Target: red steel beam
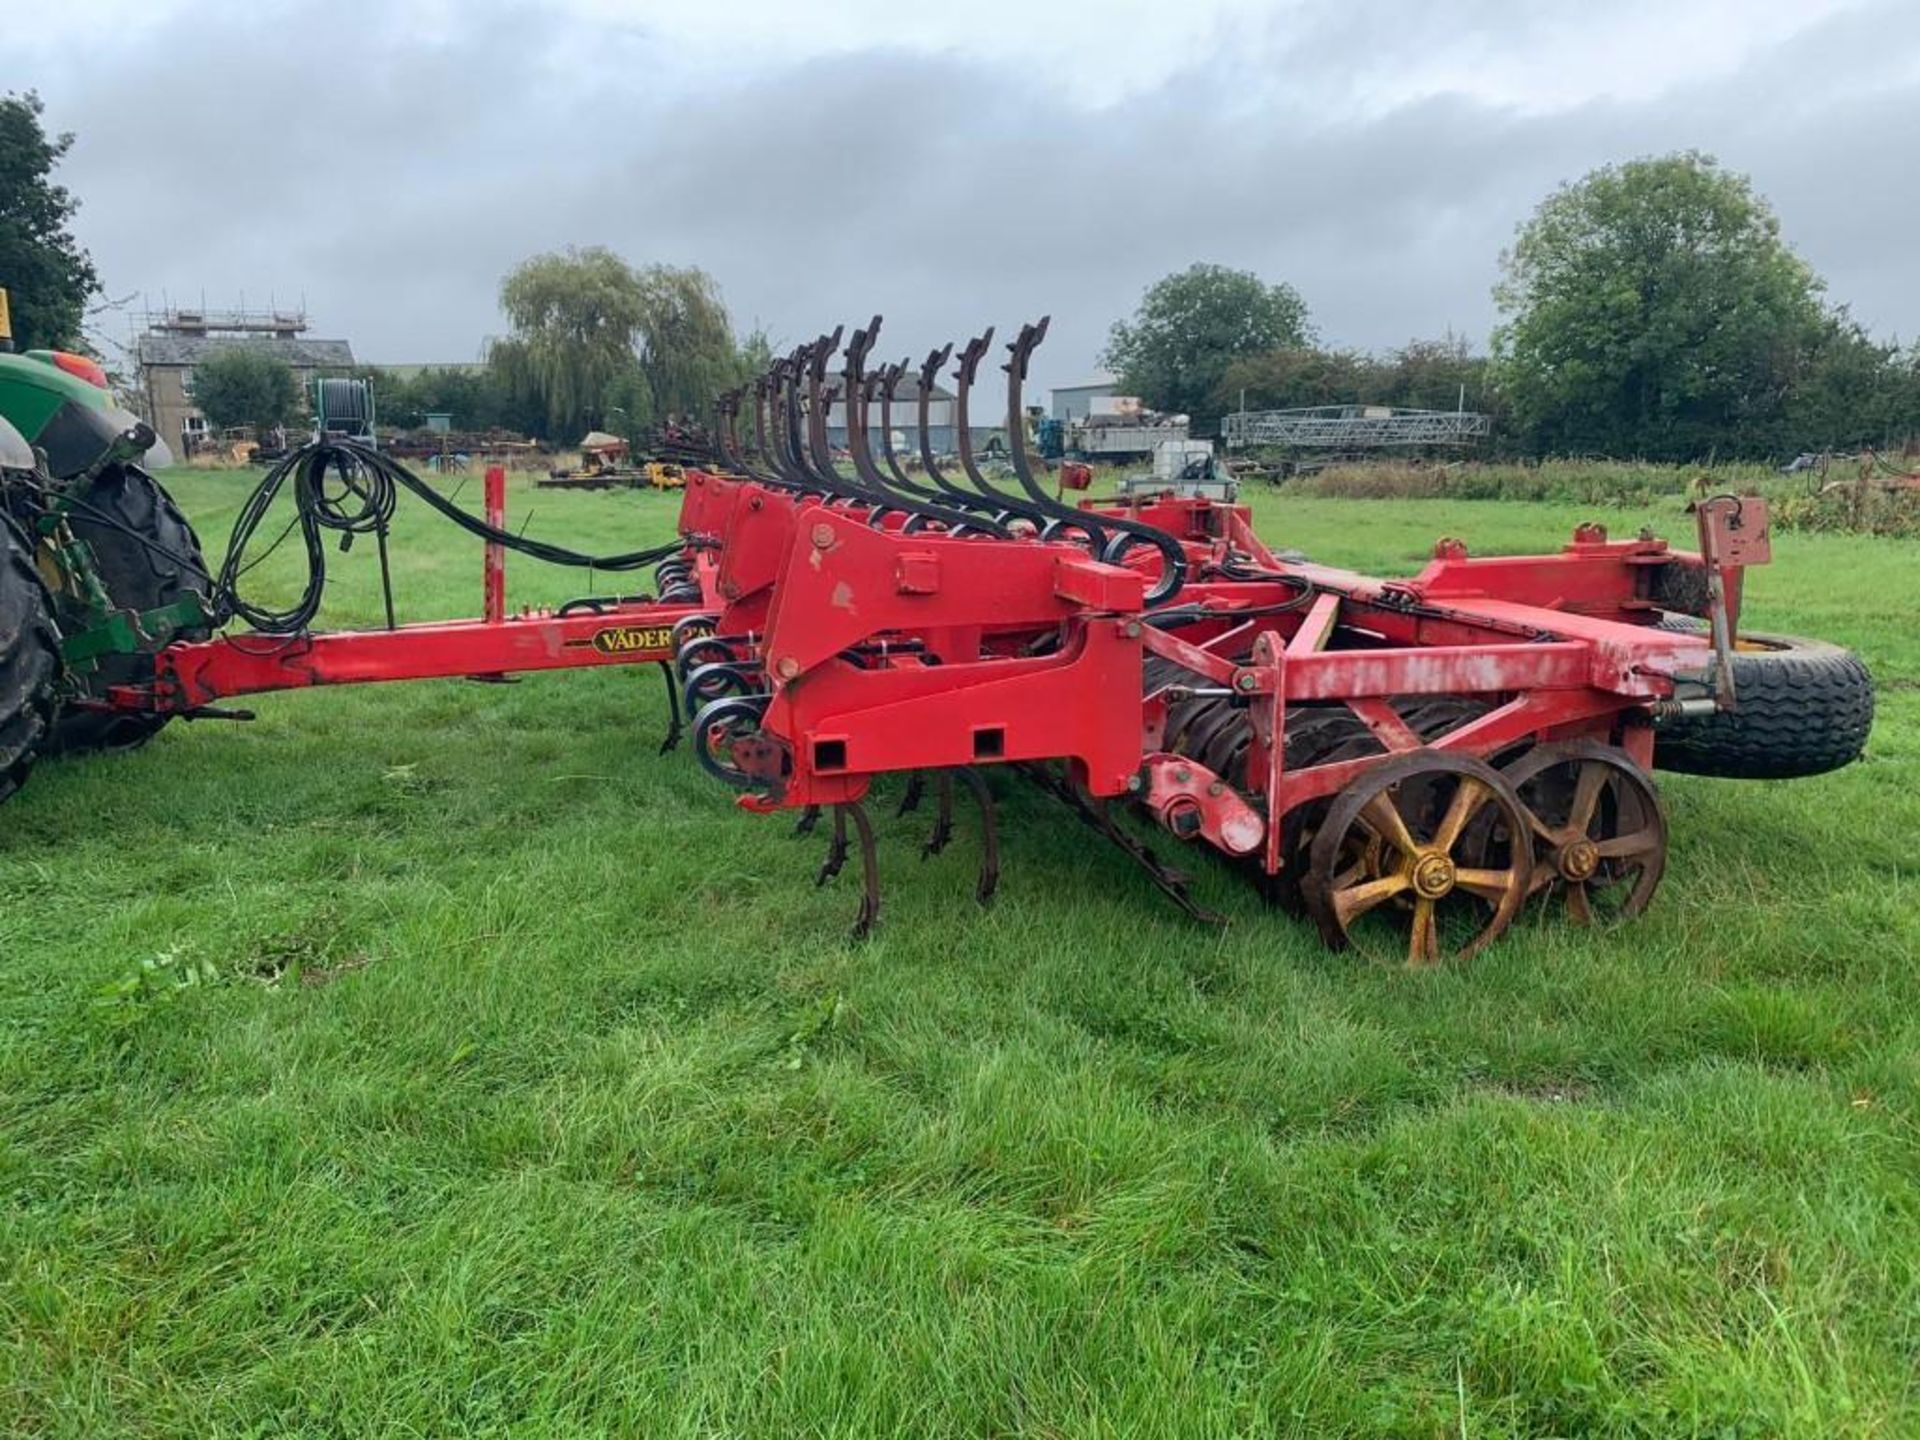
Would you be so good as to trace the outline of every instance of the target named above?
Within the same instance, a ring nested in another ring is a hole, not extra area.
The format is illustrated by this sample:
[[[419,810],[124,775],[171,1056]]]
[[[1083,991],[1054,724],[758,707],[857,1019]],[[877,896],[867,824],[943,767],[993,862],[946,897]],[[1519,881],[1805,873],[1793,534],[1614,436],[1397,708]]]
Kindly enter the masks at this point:
[[[462,677],[672,660],[671,629],[679,620],[703,612],[702,605],[630,605],[561,615],[541,612],[496,622],[470,620],[409,625],[390,630],[276,637],[246,634],[169,647],[156,656],[157,686],[120,686],[112,692],[113,703],[124,709],[182,711],[242,695],[316,686]]]

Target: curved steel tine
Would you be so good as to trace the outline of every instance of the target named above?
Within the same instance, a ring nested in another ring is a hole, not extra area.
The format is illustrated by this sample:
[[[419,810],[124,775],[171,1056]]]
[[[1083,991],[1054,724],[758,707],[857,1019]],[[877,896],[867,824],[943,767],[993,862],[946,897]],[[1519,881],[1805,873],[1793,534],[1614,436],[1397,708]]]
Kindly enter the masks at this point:
[[[768,418],[768,449],[776,470],[790,486],[804,486],[805,478],[795,465],[790,451],[786,414],[788,381],[791,370],[791,357],[778,357],[771,363],[766,378],[766,395]]]
[[[908,362],[903,361],[884,366],[877,376],[882,429],[881,438],[882,456],[887,468],[898,485],[912,493],[926,497],[933,494],[910,479],[898,458],[893,446],[892,414],[898,384],[909,368]]]
[[[996,487],[978,467],[972,451],[970,416],[970,393],[980,362],[989,347],[994,331],[990,326],[985,333],[967,344],[956,363],[956,397],[955,401],[956,441],[963,469],[980,494],[1009,513],[1021,516],[1044,532],[1046,515],[1062,518],[1077,514],[1049,502],[1033,503],[1010,494]],[[1082,521],[1073,527],[1085,532],[1097,552],[1103,538],[1090,523]]]
[[[862,898],[851,937],[857,940],[865,939],[873,930],[880,912],[880,896],[876,845],[873,829],[860,800],[850,800],[836,807],[837,813],[844,812],[850,815],[858,835],[863,875]]]
[[[951,841],[953,832],[953,784],[951,770],[943,769],[938,772],[935,782],[937,805],[935,824],[927,840],[922,847],[922,860],[940,854]]]
[[[943,474],[935,460],[930,438],[930,416],[931,394],[937,377],[951,355],[953,347],[950,343],[932,350],[920,369],[917,404],[918,445],[923,463],[929,477],[939,489],[954,495],[964,495],[968,493]]]
[[[709,443],[707,447],[708,458],[722,467],[730,466],[732,462],[726,447],[727,428],[726,419],[726,409],[729,397],[728,392],[723,391],[715,395],[712,404],[712,411],[709,421]]]
[[[780,442],[781,375],[785,370],[785,361],[776,355],[755,387],[755,421],[760,427],[760,447],[766,451],[766,459],[785,486],[793,486],[793,469],[787,465],[787,449]]]
[[[817,826],[821,816],[821,807],[815,803],[805,806],[794,827],[792,834],[795,839],[811,834]]]
[[[879,504],[910,512],[916,521],[935,520],[956,534],[965,531],[985,532],[999,538],[1008,538],[1005,529],[989,519],[939,503],[945,497],[929,495],[910,485],[904,492],[894,489],[873,458],[866,403],[872,388],[865,373],[864,365],[882,322],[878,314],[867,328],[855,331],[847,349],[843,375],[848,402],[848,445],[857,474]]]
[[[806,443],[812,464],[824,484],[839,496],[852,493],[834,463],[828,438],[827,413],[834,392],[826,377],[826,365],[830,354],[838,348],[844,326],[837,326],[831,335],[821,337],[810,349],[805,371],[806,387]]]
[[[922,772],[916,770],[909,773],[906,785],[896,811],[896,816],[903,816],[917,810],[924,794],[924,777]]]
[[[754,478],[758,478],[741,445],[738,427],[739,411],[743,390],[737,389],[725,392],[716,403],[718,427],[716,437],[722,462],[738,473]]]
[[[664,755],[672,751],[680,744],[684,731],[680,696],[673,665],[667,661],[659,661],[658,665],[664,678],[670,722],[669,730],[660,747],[659,754]]]
[[[976,901],[982,905],[989,905],[996,891],[1000,872],[996,801],[984,777],[975,767],[961,766],[955,771],[973,794],[980,811],[982,826],[982,849],[980,870],[976,888]]]
[[[1089,536],[1098,558],[1115,564],[1133,543],[1144,542],[1159,550],[1163,563],[1161,576],[1145,597],[1150,605],[1164,604],[1183,587],[1187,573],[1187,558],[1179,541],[1161,529],[1121,516],[1105,516],[1096,527],[1087,523],[1087,511],[1065,506],[1048,496],[1033,470],[1027,444],[1022,390],[1032,352],[1044,340],[1051,318],[1045,315],[1037,324],[1026,324],[1008,348],[1011,356],[1004,367],[1008,376],[1007,417],[1011,461],[1021,487],[1033,501]],[[1100,526],[1119,532],[1109,540]]]
[[[837,493],[830,479],[817,474],[811,464],[802,415],[802,385],[814,346],[802,343],[789,358],[785,373],[783,404],[785,439],[791,462],[807,490],[827,494]]]
[[[787,479],[770,448],[767,424],[767,407],[769,387],[769,373],[764,373],[753,380],[750,391],[753,405],[753,453],[762,464],[783,482]]]
[[[848,840],[844,807],[836,804],[834,808],[832,834],[827,855],[816,877],[816,888],[822,887],[841,872],[848,855]]]
[[[992,497],[998,497],[999,493],[980,471],[973,456],[970,431],[969,395],[980,363],[990,344],[995,330],[990,326],[983,334],[968,342],[957,358],[955,371],[956,391],[955,410],[956,444],[963,472],[980,493]]]
[[[845,350],[842,376],[846,418],[847,444],[856,473],[864,484],[883,497],[887,494],[888,484],[873,460],[867,424],[867,402],[870,391],[865,372],[865,363],[882,323],[882,317],[877,313],[867,327],[855,329]]]
[[[725,462],[737,473],[752,476],[754,472],[741,440],[739,427],[741,403],[745,392],[743,387],[727,391],[722,398],[721,414],[722,430],[718,440]]]
[[[967,345],[956,367],[958,440],[962,463],[970,479],[987,494],[1005,503],[1010,509],[1040,524],[1044,538],[1050,529],[1040,517],[1049,517],[1061,527],[1083,534],[1097,556],[1106,546],[1105,520],[1097,520],[1085,512],[1061,504],[1037,487],[1029,488],[1026,498],[1012,496],[994,486],[982,473],[973,459],[968,414],[968,396],[981,361],[994,334],[991,327],[985,334]],[[1021,338],[1013,343],[1018,346],[1027,337],[1024,329]],[[1024,430],[1016,432],[1024,442]]]
[[[1025,324],[1008,348],[1010,355],[1004,367],[1008,377],[1007,414],[1008,445],[1015,474],[1023,489],[1032,497],[1049,498],[1033,471],[1027,446],[1023,391],[1031,354],[1044,339],[1050,324],[1050,316],[1044,316],[1037,324]]]

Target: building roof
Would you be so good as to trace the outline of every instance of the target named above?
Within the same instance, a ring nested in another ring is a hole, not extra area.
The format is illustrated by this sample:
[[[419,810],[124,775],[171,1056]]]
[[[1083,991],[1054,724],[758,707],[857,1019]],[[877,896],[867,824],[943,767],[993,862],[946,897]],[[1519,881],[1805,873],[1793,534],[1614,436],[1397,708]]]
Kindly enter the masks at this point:
[[[1052,387],[1052,393],[1058,393],[1117,388],[1120,382],[1117,376],[1110,373],[1102,372],[1096,376],[1073,383]]]
[[[197,336],[148,332],[136,338],[136,355],[139,366],[194,366],[215,352],[239,348],[257,350],[282,359],[293,366],[311,368],[352,367],[355,362],[348,341],[342,340],[248,336]]]

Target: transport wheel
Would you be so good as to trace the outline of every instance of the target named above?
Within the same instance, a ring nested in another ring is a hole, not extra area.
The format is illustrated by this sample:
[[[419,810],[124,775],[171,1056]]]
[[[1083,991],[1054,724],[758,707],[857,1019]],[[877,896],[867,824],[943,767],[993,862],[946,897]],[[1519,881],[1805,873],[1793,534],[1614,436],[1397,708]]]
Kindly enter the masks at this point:
[[[1525,812],[1509,783],[1490,766],[1466,756],[1423,749],[1397,756],[1366,770],[1338,794],[1314,838],[1302,887],[1307,907],[1329,948],[1400,954],[1413,967],[1474,955],[1507,928],[1528,896],[1533,866],[1526,852],[1500,854],[1486,838],[1488,825],[1512,837],[1529,833]]]
[[[1608,926],[1644,913],[1662,879],[1667,851],[1667,822],[1652,781],[1623,751],[1592,741],[1576,741],[1535,747],[1502,770],[1526,810],[1533,839],[1532,891],[1563,901],[1567,916],[1578,925]]]
[[[69,519],[73,533],[90,547],[100,577],[114,605],[138,611],[153,610],[191,596],[207,597],[213,589],[196,533],[159,482],[133,465],[113,465],[91,481]],[[165,726],[168,716],[67,708],[56,722],[49,753],[76,753],[137,748]],[[110,686],[150,681],[154,668],[148,655],[104,655],[90,673],[77,677],[87,698],[102,699]],[[79,627],[84,612],[76,599],[61,597],[61,615],[71,629]],[[209,632],[199,628],[180,631],[173,639],[202,640]]]
[[[1868,669],[1853,652],[1827,642],[1778,634],[1742,633],[1731,663],[1737,704],[1734,710],[1701,717],[1683,717],[1662,724],[1657,732],[1654,762],[1662,770],[1723,778],[1771,779],[1810,776],[1838,769],[1861,757],[1874,716],[1874,689]],[[1698,630],[1703,626],[1687,617],[1670,616],[1660,622],[1662,629]]]
[[[0,514],[0,802],[4,802],[23,784],[32,765],[51,733],[57,710],[57,686],[62,670],[60,640],[53,616],[53,601],[34,563],[31,543],[4,514]]]

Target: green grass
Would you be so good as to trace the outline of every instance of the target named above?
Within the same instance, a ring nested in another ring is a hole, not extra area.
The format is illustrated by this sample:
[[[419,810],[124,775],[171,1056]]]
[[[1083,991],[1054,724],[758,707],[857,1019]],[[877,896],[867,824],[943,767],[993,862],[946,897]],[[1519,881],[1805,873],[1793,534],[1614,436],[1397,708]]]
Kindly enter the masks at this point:
[[[140,754],[42,768],[0,826],[0,1434],[52,1434],[1891,1436],[1920,1434],[1920,881],[1920,635],[1913,592],[1920,544],[1792,534],[1751,584],[1753,622],[1858,646],[1881,681],[1881,716],[1867,761],[1835,776],[1774,785],[1666,778],[1675,854],[1650,916],[1597,937],[1527,922],[1472,965],[1413,975],[1331,955],[1217,865],[1198,863],[1204,899],[1234,917],[1224,936],[1193,926],[1051,801],[1004,784],[1005,882],[991,911],[972,906],[973,829],[940,861],[916,858],[924,815],[881,822],[887,910],[873,941],[848,944],[853,877],[814,889],[820,844],[736,811],[684,752],[661,758],[658,676],[619,671],[263,697],[255,725],[180,724]],[[1556,546],[1589,506],[1421,501],[1385,503],[1261,494],[1262,533],[1331,561],[1407,573],[1441,533],[1493,552]],[[512,516],[542,535],[610,548],[671,533],[672,496],[538,494],[517,484]],[[471,612],[479,595],[478,549],[409,511],[399,601],[413,617]],[[172,482],[211,540],[224,536],[248,477],[182,473]],[[369,553],[334,560],[333,621],[377,616]],[[522,564],[509,570],[514,602],[550,602],[588,587]],[[1605,516],[1686,534],[1676,499]]]

